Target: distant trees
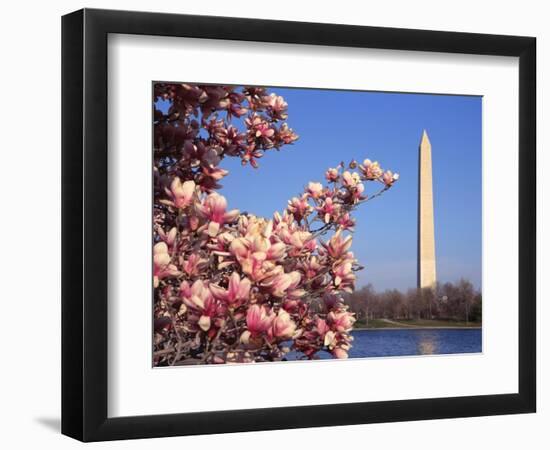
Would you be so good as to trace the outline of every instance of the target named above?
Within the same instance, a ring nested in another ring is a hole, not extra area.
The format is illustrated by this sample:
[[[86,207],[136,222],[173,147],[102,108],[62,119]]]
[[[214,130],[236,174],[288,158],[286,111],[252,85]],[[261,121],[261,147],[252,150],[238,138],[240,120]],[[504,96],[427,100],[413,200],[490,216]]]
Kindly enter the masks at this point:
[[[404,292],[394,289],[376,292],[371,284],[345,296],[345,301],[349,306],[351,311],[355,313],[357,320],[367,324],[369,320],[378,319],[432,319],[471,322],[480,322],[482,318],[482,294],[467,280],[461,279],[455,283],[450,282],[439,284],[433,289],[428,288],[420,289],[410,289]]]

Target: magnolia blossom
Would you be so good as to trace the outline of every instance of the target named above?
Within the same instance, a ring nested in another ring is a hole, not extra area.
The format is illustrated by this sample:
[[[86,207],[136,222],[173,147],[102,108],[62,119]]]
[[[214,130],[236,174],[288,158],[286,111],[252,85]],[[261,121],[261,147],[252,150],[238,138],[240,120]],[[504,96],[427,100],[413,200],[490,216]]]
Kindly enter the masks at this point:
[[[334,282],[335,286],[340,288],[346,290],[348,286],[352,285],[355,280],[355,276],[352,271],[352,260],[348,259],[334,266],[333,270],[334,278]]]
[[[266,287],[270,292],[273,296],[281,298],[285,296],[287,289],[291,291],[297,287],[301,279],[300,272],[295,271],[288,273],[279,273],[272,277],[262,282],[261,286]]]
[[[196,276],[200,274],[201,267],[208,261],[202,259],[200,255],[196,254],[190,254],[188,259],[183,262],[182,267],[184,272],[189,276]]]
[[[173,206],[180,209],[183,209],[190,205],[192,201],[193,195],[195,191],[195,182],[191,180],[182,183],[179,177],[175,177],[170,186],[170,190],[166,189],[166,192],[171,200],[162,200],[162,202],[168,205]]]
[[[291,144],[296,141],[299,137],[293,130],[288,127],[289,124],[283,123],[278,130],[276,136],[275,134],[276,144],[277,148],[282,145],[286,145]]]
[[[333,258],[338,259],[345,255],[348,250],[351,246],[352,242],[352,236],[350,235],[344,238],[339,229],[324,246],[328,252]]]
[[[360,184],[361,179],[358,173],[357,172],[353,172],[345,171],[342,175],[343,182],[344,186],[349,188],[353,188],[357,187],[358,184]]]
[[[271,143],[270,139],[275,135],[275,129],[271,127],[267,121],[262,117],[258,115],[254,115],[246,120],[246,124],[250,130],[250,136],[257,139],[263,139],[267,142]]]
[[[330,182],[334,182],[338,180],[339,178],[339,172],[337,168],[329,168],[325,173],[325,178]]]
[[[273,320],[272,325],[271,334],[276,338],[283,339],[287,339],[291,338],[294,334],[296,330],[296,325],[288,313],[283,309],[281,309]]]
[[[321,183],[317,182],[310,182],[307,187],[307,192],[311,197],[316,198],[320,197],[323,191],[323,186]]]
[[[247,312],[246,319],[246,323],[248,331],[254,336],[256,336],[262,333],[267,331],[270,327],[274,319],[274,315],[272,311],[268,311],[265,306],[261,306],[254,304],[249,307]]]
[[[229,278],[228,288],[226,289],[216,285],[210,285],[210,289],[215,297],[223,301],[232,307],[238,306],[249,299],[251,285],[251,281],[246,277],[241,280],[240,275],[236,272],[234,272]]]
[[[334,311],[327,314],[327,323],[329,324],[330,328],[340,332],[350,331],[355,321],[355,319],[352,314],[346,311],[334,312]]]
[[[393,183],[399,179],[399,175],[400,174],[396,173],[395,174],[388,170],[389,171],[384,172],[382,179],[383,183],[387,186],[389,186],[393,185]]]
[[[288,205],[287,209],[294,217],[298,221],[305,217],[312,209],[308,202],[307,196],[304,195],[299,198],[295,197],[288,201]]]
[[[157,288],[161,279],[168,277],[177,277],[180,273],[175,265],[171,263],[171,258],[168,252],[168,247],[165,242],[160,242],[154,245],[153,252],[153,266],[154,287]]]
[[[273,93],[264,100],[268,107],[268,111],[271,117],[277,120],[283,120],[288,117],[287,110],[288,105],[284,98]]]
[[[237,209],[226,212],[227,202],[224,197],[216,193],[213,193],[208,195],[206,199],[202,203],[197,206],[198,211],[202,217],[210,221],[208,227],[208,234],[212,237],[216,236],[221,226],[226,223],[234,221],[239,216],[239,212]]]
[[[358,166],[366,180],[375,180],[381,177],[383,172],[379,165],[378,161],[372,162],[368,159],[365,159],[361,165]]]

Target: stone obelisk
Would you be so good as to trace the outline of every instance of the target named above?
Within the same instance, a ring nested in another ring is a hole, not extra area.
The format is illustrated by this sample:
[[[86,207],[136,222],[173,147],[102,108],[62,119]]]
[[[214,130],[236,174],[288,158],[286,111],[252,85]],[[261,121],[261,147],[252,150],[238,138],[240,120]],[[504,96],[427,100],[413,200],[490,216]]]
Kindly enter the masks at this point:
[[[418,204],[418,253],[417,284],[419,288],[435,287],[436,281],[436,270],[435,247],[433,198],[431,144],[425,130],[424,129],[419,148],[419,181]]]

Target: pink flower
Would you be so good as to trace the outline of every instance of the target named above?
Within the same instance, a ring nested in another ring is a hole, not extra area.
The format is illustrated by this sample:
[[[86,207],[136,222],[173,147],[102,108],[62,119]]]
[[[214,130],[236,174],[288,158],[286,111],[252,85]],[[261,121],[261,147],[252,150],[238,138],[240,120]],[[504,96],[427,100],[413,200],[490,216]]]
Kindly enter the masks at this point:
[[[310,196],[314,198],[318,198],[322,195],[323,191],[323,186],[321,183],[317,182],[309,182],[307,188],[307,192]]]
[[[337,168],[329,168],[325,173],[325,178],[330,182],[334,182],[338,180],[339,176],[339,172]]]
[[[202,170],[205,177],[207,177],[211,178],[215,181],[219,181],[229,173],[227,170],[222,169],[218,167],[210,166],[203,166]]]
[[[304,193],[300,198],[294,197],[288,201],[288,205],[287,209],[294,217],[298,221],[302,220],[312,209],[308,202],[307,197]]]
[[[189,307],[198,310],[204,310],[208,305],[212,297],[211,293],[208,288],[203,281],[199,279],[195,281],[190,288],[188,281],[183,281],[180,286],[180,294],[185,304]]]
[[[351,218],[349,213],[345,213],[345,214],[339,217],[337,221],[338,225],[340,226],[342,230],[353,230],[353,229],[355,225],[355,220]]]
[[[336,347],[332,352],[333,356],[338,359],[347,359],[348,357],[348,352],[344,349],[340,347]]]
[[[184,261],[183,268],[184,272],[189,276],[195,276],[199,275],[201,267],[208,261],[201,259],[200,255],[196,254],[191,254],[185,262]]]
[[[385,185],[389,187],[393,185],[395,181],[399,180],[399,174],[395,173],[395,174],[388,170],[382,175],[382,181]]]
[[[275,144],[278,148],[282,145],[286,145],[291,144],[296,141],[299,137],[285,122],[280,127],[276,134],[274,138],[275,140]]]
[[[321,318],[317,317],[315,327],[318,334],[323,338],[330,329],[325,320]],[[327,345],[326,342],[325,345]]]
[[[203,315],[202,315],[199,320],[198,323],[199,327],[204,331],[208,331],[210,329],[211,325],[211,319],[209,316]]]
[[[370,180],[376,180],[382,176],[382,170],[380,167],[378,162],[372,162],[368,159],[365,159],[363,164],[359,165],[359,169],[360,169],[365,179]]]
[[[338,230],[332,237],[327,244],[323,244],[332,258],[338,259],[345,255],[348,250],[351,246],[352,242],[352,236],[348,235],[346,238],[342,238],[341,234],[341,230]]]
[[[286,252],[286,246],[283,242],[278,242],[274,244],[271,244],[267,251],[267,259],[270,260],[275,260],[275,261],[279,260],[285,256]]]
[[[167,234],[161,227],[158,231],[159,237],[170,247],[175,243],[177,234],[177,229],[176,227],[172,227]]]
[[[296,325],[289,315],[284,309],[280,309],[277,315],[273,320],[271,334],[276,338],[283,339],[287,339],[291,338],[294,334],[296,330]]]
[[[316,211],[317,210],[320,217],[322,217],[324,222],[329,223],[332,217],[337,215],[341,205],[334,203],[332,198],[328,197],[321,206],[316,207]]]
[[[158,242],[153,248],[153,266],[154,287],[157,288],[161,279],[169,277],[175,277],[181,274],[180,273],[175,265],[171,263],[171,258],[168,252],[168,245],[164,242]]]
[[[342,175],[343,185],[348,188],[353,188],[357,187],[358,184],[360,184],[360,178],[357,172],[353,172],[345,171]]]
[[[353,314],[347,311],[338,311],[340,312],[331,311],[327,316],[327,322],[330,327],[334,330],[340,332],[346,332],[352,329],[355,319],[353,316]]]
[[[287,111],[288,105],[284,98],[273,93],[264,98],[264,102],[267,106],[268,112],[271,117],[276,120],[285,120],[288,116]]]
[[[228,289],[225,289],[217,285],[210,285],[210,289],[215,297],[233,307],[238,306],[249,299],[251,284],[250,280],[246,277],[241,280],[241,279],[237,272],[234,272],[229,279]]]
[[[301,276],[299,272],[295,271],[288,273],[280,273],[269,279],[263,282],[262,281],[262,286],[268,288],[270,292],[273,296],[281,298],[285,295],[287,290],[291,290],[295,289],[300,282]]]
[[[337,288],[342,289],[348,291],[352,291],[353,284],[355,281],[355,275],[352,271],[352,263],[349,259],[345,259],[344,261],[339,264],[334,266],[333,269],[334,283]]]
[[[193,195],[195,191],[195,182],[191,180],[182,183],[179,177],[175,177],[171,183],[170,190],[166,189],[166,193],[167,193],[171,200],[161,200],[162,203],[181,209],[183,209],[190,205],[192,201]]]
[[[248,309],[246,317],[246,322],[248,330],[254,337],[268,330],[273,322],[274,316],[273,311],[268,311],[266,307],[253,304]]]
[[[250,136],[257,139],[263,139],[266,143],[271,143],[270,138],[275,134],[275,130],[272,128],[270,126],[266,120],[260,116],[255,114],[251,117],[247,118],[245,122],[249,130]]]
[[[210,221],[208,228],[208,232],[209,236],[214,237],[218,234],[220,227],[226,223],[233,222],[238,217],[239,213],[237,209],[227,212],[226,213],[227,202],[224,197],[214,192],[208,195],[204,201],[197,207],[199,214],[204,218]]]

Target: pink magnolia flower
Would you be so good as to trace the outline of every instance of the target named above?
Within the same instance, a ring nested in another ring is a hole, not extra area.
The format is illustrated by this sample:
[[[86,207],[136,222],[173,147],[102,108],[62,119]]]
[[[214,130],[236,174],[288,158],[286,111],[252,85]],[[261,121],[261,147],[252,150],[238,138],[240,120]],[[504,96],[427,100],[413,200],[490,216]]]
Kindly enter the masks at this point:
[[[337,221],[338,224],[342,230],[353,230],[353,229],[355,225],[355,220],[351,218],[349,213],[345,213],[344,215],[339,216],[338,220]]]
[[[326,334],[330,329],[325,320],[321,318],[317,317],[315,325],[316,330],[319,335],[324,338]],[[325,345],[327,345],[326,342]]]
[[[282,145],[286,145],[294,143],[300,137],[284,122],[277,131],[275,135],[275,143],[278,148]]]
[[[352,262],[348,259],[333,267],[334,283],[336,287],[347,291],[351,291],[351,288],[356,279],[355,275],[352,271]]]
[[[187,140],[183,148],[181,163],[188,164],[193,167],[200,165],[204,167],[214,167],[218,165],[221,159],[220,154],[220,147],[208,145],[201,140],[195,142]],[[219,132],[223,136],[224,130],[223,125]]]
[[[334,182],[338,180],[339,178],[339,172],[337,168],[329,168],[325,173],[325,178],[330,182]]]
[[[203,172],[204,176],[211,178],[216,181],[219,181],[229,173],[228,171],[220,168],[221,167],[207,166],[203,166]]]
[[[189,307],[198,310],[204,310],[212,296],[207,286],[201,279],[197,280],[190,286],[187,281],[183,281],[180,286],[180,295],[185,304]]]
[[[365,159],[363,163],[359,165],[359,169],[360,169],[365,179],[370,180],[376,180],[382,176],[382,170],[380,167],[378,162],[372,162],[368,159]]]
[[[285,120],[288,116],[287,111],[288,105],[284,98],[273,93],[268,96],[264,97],[264,102],[267,106],[268,113],[273,119],[278,120]]]
[[[199,275],[201,269],[207,261],[203,259],[197,254],[191,254],[188,258],[183,264],[183,269],[185,273],[189,276],[195,276]]]
[[[346,332],[352,329],[355,319],[353,316],[353,314],[347,311],[338,311],[340,312],[331,311],[327,316],[327,324],[334,330],[340,332]]]
[[[389,187],[393,185],[395,181],[399,180],[399,174],[397,173],[393,174],[392,172],[388,170],[382,175],[382,181],[385,185]]]
[[[210,285],[210,289],[215,297],[233,307],[238,306],[248,300],[249,298],[251,286],[251,281],[246,277],[241,280],[240,275],[236,272],[234,272],[229,278],[229,282],[227,290],[217,285]]]
[[[262,286],[268,289],[273,296],[281,298],[285,295],[287,290],[291,290],[295,289],[300,282],[301,276],[299,272],[295,271],[288,273],[280,273],[262,282]]]
[[[307,193],[313,198],[318,198],[322,195],[323,191],[323,186],[321,183],[317,182],[309,182],[307,188]]]
[[[328,243],[324,244],[324,246],[327,250],[330,256],[336,259],[338,259],[345,255],[348,250],[351,246],[352,242],[352,236],[348,235],[347,237],[343,238],[341,234],[341,230],[338,230],[331,238]]]
[[[340,347],[336,347],[332,352],[332,354],[335,358],[340,359],[347,359],[348,357],[348,353],[344,348]]]
[[[272,311],[268,311],[266,307],[253,304],[248,309],[246,317],[246,324],[249,332],[254,336],[256,336],[262,333],[267,331],[270,327],[274,319],[274,315]]]
[[[247,118],[245,122],[250,131],[251,135],[256,139],[261,138],[265,139],[271,142],[269,139],[275,134],[275,129],[273,129],[265,119],[260,116],[255,114],[251,117]]]
[[[329,223],[331,220],[331,218],[337,215],[340,209],[340,205],[334,202],[332,198],[328,197],[321,205],[315,208],[318,212],[319,216],[322,217],[325,223]]]
[[[177,235],[177,229],[176,227],[172,227],[167,233],[161,228],[159,228],[158,233],[159,237],[170,247],[175,243]]]
[[[305,275],[306,279],[311,279],[315,278],[322,269],[323,265],[319,261],[318,256],[313,256],[306,260],[301,262],[298,267],[302,270]]]
[[[158,287],[161,279],[169,277],[175,277],[180,275],[180,273],[175,265],[171,263],[171,258],[168,252],[168,245],[164,242],[158,242],[153,248],[153,284],[156,289]]]
[[[351,190],[351,199],[353,203],[363,200],[367,198],[367,196],[363,196],[363,191],[364,193],[365,188],[363,183],[358,183],[355,187],[355,188]]]
[[[175,177],[172,181],[170,188],[170,190],[166,189],[167,194],[171,200],[161,200],[162,203],[181,209],[183,209],[190,205],[192,201],[196,186],[194,181],[190,180],[182,183],[179,177]]]
[[[294,334],[296,330],[296,326],[295,322],[291,319],[290,315],[284,309],[280,309],[277,315],[273,320],[272,324],[271,333],[275,338],[283,339],[287,339],[291,338]]]
[[[214,237],[218,234],[220,227],[227,223],[233,222],[239,216],[239,212],[237,209],[226,212],[227,202],[224,197],[214,192],[208,195],[204,201],[200,204],[197,207],[199,214],[204,218],[210,221],[208,228],[208,232],[209,236]]]
[[[357,172],[353,172],[345,171],[342,175],[343,185],[348,188],[353,188],[357,187],[358,184],[360,184],[360,177],[358,173]]]
[[[223,321],[215,320],[217,315],[223,313],[223,309],[216,301],[210,290],[208,285],[201,280],[196,280],[191,287],[186,280],[180,286],[180,295],[185,305],[197,313],[193,315],[199,328],[206,332],[210,330],[213,325],[223,326]]]
[[[324,346],[325,346],[332,350],[336,345],[338,341],[337,340],[336,332],[329,330],[325,332],[323,342]]]
[[[310,212],[312,208],[308,202],[307,196],[304,193],[300,198],[294,197],[290,200],[288,202],[287,210],[293,215],[295,219],[299,221],[303,219]]]

